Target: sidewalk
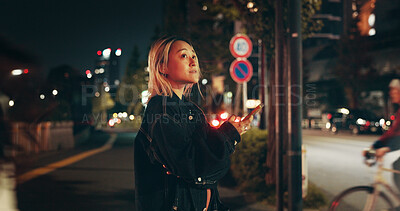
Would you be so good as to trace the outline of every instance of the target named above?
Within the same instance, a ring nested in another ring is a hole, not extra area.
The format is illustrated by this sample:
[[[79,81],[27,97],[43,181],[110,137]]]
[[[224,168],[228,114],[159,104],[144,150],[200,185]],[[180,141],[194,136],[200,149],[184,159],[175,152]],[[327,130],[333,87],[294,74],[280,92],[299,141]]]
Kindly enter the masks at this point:
[[[218,188],[220,195],[221,201],[228,207],[229,207],[231,211],[275,211],[276,209],[274,206],[268,205],[262,202],[256,201],[252,196],[244,194],[232,188],[220,187],[218,187]],[[303,209],[303,211],[319,211],[317,210],[319,209]],[[326,210],[323,208],[318,210]]]
[[[220,195],[221,201],[228,207],[233,211],[275,211],[275,208],[273,207],[260,202],[258,202],[252,197],[248,195],[246,195],[234,189],[230,188],[222,187],[218,187],[218,188]]]

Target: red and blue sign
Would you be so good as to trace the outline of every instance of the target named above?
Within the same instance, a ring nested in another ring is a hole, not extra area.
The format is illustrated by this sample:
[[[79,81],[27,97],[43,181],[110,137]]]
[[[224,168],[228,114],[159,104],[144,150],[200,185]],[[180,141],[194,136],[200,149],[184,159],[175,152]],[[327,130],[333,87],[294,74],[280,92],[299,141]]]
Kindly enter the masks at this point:
[[[237,58],[237,59],[233,61],[230,67],[230,74],[232,78],[235,82],[240,83],[248,82],[251,78],[253,74],[253,69],[252,65],[247,59],[243,58]]]

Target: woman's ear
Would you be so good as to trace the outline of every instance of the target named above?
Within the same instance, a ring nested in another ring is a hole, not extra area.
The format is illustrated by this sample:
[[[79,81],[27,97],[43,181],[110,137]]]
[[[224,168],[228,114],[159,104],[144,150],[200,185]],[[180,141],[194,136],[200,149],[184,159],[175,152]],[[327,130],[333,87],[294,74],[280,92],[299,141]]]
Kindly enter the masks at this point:
[[[167,67],[163,67],[159,69],[162,69],[158,72],[165,77],[167,77],[167,72],[168,68]]]

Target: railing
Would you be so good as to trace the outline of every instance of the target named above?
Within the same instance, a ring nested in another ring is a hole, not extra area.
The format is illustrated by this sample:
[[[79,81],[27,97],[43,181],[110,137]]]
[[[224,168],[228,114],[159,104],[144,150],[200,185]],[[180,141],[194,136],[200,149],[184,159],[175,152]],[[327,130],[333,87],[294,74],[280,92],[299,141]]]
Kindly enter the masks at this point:
[[[63,122],[44,122],[36,124],[32,124],[21,122],[11,123],[11,138],[13,146],[11,150],[7,150],[8,156],[14,157],[21,154],[27,154],[58,150],[63,149],[68,149],[73,148],[75,144],[74,140],[73,129],[73,121],[67,121]]]

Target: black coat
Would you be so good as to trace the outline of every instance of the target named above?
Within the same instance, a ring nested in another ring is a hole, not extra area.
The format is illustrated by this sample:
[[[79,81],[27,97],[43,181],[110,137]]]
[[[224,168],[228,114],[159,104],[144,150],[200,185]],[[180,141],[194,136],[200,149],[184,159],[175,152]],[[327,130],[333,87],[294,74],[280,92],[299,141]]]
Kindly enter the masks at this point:
[[[202,110],[193,103],[185,99],[181,100],[174,94],[172,98],[164,96],[155,96],[151,98],[146,108],[141,127],[135,140],[135,197],[136,211],[203,210],[206,205],[206,189],[211,189],[212,195],[209,210],[226,210],[220,202],[216,183],[226,174],[230,166],[230,156],[233,152],[236,144],[240,142],[240,135],[231,123],[226,122],[216,129],[209,125]],[[173,174],[167,175],[167,170]]]

